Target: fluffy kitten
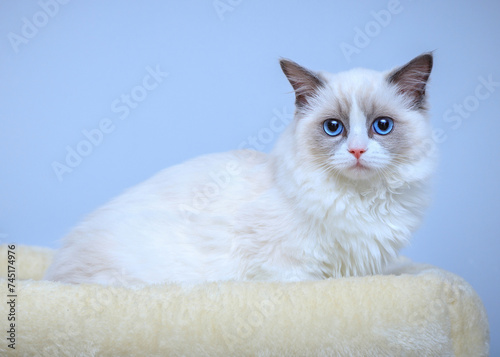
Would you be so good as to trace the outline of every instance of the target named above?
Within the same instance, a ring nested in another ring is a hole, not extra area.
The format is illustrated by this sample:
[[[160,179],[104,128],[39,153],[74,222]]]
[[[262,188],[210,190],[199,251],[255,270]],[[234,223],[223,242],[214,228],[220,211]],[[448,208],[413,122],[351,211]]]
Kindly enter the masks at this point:
[[[405,245],[420,222],[428,199],[426,187],[434,165],[425,90],[432,66],[432,55],[427,53],[392,71],[380,72],[364,69],[356,69],[336,74],[310,71],[289,60],[281,59],[281,67],[294,89],[296,100],[295,118],[282,135],[270,155],[246,150],[204,156],[167,169],[108,203],[91,214],[66,237],[46,275],[46,279],[74,283],[94,283],[130,285],[168,281],[259,280],[307,280],[381,273],[386,265],[395,259],[400,248]],[[197,194],[200,190],[212,193],[204,196]]]

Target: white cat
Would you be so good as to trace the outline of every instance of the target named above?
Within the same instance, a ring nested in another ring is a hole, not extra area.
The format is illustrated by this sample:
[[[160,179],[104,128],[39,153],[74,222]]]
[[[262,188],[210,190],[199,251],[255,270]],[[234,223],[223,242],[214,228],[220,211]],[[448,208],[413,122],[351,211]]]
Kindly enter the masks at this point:
[[[432,68],[432,55],[428,53],[417,57],[402,67],[386,72],[358,69],[336,74],[310,71],[289,60],[281,59],[281,67],[296,92],[296,115],[270,154],[246,150],[203,156],[165,170],[113,200],[90,215],[66,237],[46,275],[46,279],[74,283],[91,283],[131,285],[169,281],[190,282],[225,280],[306,280],[382,273],[386,265],[395,259],[421,221],[428,200],[427,185],[434,166],[434,150],[427,113],[425,88]],[[200,196],[200,190],[212,194]]]

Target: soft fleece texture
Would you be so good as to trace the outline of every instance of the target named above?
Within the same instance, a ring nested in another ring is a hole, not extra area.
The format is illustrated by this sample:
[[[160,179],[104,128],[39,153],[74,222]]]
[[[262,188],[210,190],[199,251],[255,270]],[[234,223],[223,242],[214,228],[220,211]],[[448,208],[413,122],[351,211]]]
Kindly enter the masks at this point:
[[[404,274],[292,283],[225,282],[186,286],[175,284],[162,284],[133,289],[92,285],[70,285],[39,280],[50,263],[54,250],[36,247],[16,246],[17,263],[16,351],[9,349],[4,335],[0,347],[0,355],[37,356],[298,356],[462,356],[466,357],[489,356],[489,331],[487,317],[481,301],[470,285],[458,276],[428,265],[406,265]],[[5,300],[7,292],[6,270],[7,247],[0,245],[1,283]],[[0,312],[5,332],[9,306],[2,302]]]

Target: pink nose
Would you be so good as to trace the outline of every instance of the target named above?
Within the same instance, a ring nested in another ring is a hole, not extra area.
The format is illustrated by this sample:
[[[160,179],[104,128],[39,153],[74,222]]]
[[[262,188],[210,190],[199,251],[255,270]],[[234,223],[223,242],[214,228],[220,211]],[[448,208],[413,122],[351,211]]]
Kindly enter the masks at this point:
[[[359,159],[360,158],[362,154],[366,152],[366,149],[361,149],[358,148],[354,149],[349,149],[349,152],[353,154],[356,158],[357,159]]]

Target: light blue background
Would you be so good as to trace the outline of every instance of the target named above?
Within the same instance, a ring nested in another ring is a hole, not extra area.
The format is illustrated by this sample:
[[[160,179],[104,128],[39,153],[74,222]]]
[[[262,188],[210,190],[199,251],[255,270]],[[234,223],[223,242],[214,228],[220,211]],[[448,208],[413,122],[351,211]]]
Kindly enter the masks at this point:
[[[435,198],[424,223],[404,253],[416,261],[432,263],[462,276],[477,290],[487,308],[491,326],[492,356],[500,355],[499,261],[500,235],[500,117],[500,86],[493,87],[491,92],[475,92],[481,77],[500,83],[500,1],[401,1],[388,22],[378,26],[373,13],[388,9],[388,1],[220,1],[229,5],[225,12],[218,14],[212,1],[72,1],[59,7],[53,17],[43,15],[37,1],[2,1],[0,5],[0,240],[51,247],[83,216],[129,187],[149,177],[163,168],[201,154],[231,150],[269,126],[275,112],[293,111],[293,93],[278,64],[279,56],[287,57],[313,69],[324,69],[334,72],[360,66],[381,70],[402,64],[424,51],[435,50],[435,65],[429,90],[433,125],[442,129],[447,138],[440,144],[441,162],[435,181]],[[84,138],[82,130],[96,129],[103,118],[110,118],[116,130],[103,136],[102,143],[60,182],[51,167],[54,161],[65,162],[67,145],[74,149]],[[111,108],[111,103],[141,84],[149,66],[169,73],[123,121]],[[44,26],[18,47],[11,44],[12,33],[22,36],[23,17]],[[345,56],[341,48],[342,42],[353,46],[360,30],[369,35],[352,56]],[[446,112],[464,103],[470,110],[460,116],[461,123],[445,121]]]

